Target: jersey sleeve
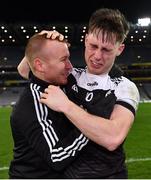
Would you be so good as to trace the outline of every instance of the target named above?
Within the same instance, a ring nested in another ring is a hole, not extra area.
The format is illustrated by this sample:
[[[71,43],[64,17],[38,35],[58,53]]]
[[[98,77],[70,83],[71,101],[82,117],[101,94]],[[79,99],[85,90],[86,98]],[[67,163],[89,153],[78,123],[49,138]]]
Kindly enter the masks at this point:
[[[140,97],[138,89],[136,85],[131,81],[126,78],[123,77],[122,81],[119,83],[115,91],[115,94],[117,98],[116,104],[119,104],[124,106],[129,109],[129,110],[133,112],[134,116],[136,111],[137,110],[140,99]]]

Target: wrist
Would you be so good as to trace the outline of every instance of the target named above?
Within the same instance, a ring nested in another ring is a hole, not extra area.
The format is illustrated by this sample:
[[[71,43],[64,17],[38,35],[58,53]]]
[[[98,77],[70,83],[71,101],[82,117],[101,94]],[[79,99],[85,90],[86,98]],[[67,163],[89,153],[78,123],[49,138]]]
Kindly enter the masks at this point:
[[[64,106],[63,104],[61,111],[65,114],[69,114],[67,113],[70,112],[72,108],[73,104],[71,100],[70,102],[69,98],[65,104],[64,102]]]

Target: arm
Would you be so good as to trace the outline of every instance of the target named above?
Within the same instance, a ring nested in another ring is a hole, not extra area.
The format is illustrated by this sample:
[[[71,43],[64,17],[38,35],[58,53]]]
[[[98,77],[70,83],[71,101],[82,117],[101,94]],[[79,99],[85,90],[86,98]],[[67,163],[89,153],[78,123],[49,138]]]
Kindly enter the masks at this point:
[[[116,149],[124,140],[125,139],[132,124],[134,119],[134,116],[132,112],[126,108],[120,105],[115,105],[112,113],[110,117],[110,119],[104,119],[104,118],[93,115],[85,111],[81,108],[69,100],[65,94],[58,87],[52,86],[48,86],[50,87],[46,89],[46,93],[41,95],[43,96],[42,97],[41,102],[46,104],[51,108],[57,111],[62,112],[66,115],[71,122],[86,136],[93,141],[103,146],[109,150],[111,151]]]
[[[96,116],[92,115],[85,111],[84,110],[73,103],[72,102],[68,102],[68,104],[65,104],[61,111],[66,115],[75,126],[79,128],[82,133],[93,141],[103,146],[109,150],[111,151],[114,150],[124,141],[133,122],[134,118],[133,114],[127,109],[119,105],[115,105],[114,109],[111,115],[110,120],[106,119]]]

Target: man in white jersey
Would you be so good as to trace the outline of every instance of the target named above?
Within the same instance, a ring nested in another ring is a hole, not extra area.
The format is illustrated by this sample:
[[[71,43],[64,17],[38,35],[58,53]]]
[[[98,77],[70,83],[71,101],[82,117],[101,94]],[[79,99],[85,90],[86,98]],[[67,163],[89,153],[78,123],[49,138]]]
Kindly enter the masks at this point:
[[[83,155],[75,162],[70,167],[66,174],[71,175],[71,178],[86,178],[85,174],[90,178],[127,178],[126,169],[124,166],[124,161],[125,159],[122,146],[125,139],[134,121],[135,113],[137,109],[139,101],[139,93],[135,84],[123,76],[112,78],[109,74],[117,56],[121,54],[125,47],[124,42],[129,30],[129,25],[125,18],[118,10],[104,9],[100,9],[95,12],[92,15],[89,22],[88,33],[85,38],[85,59],[87,66],[85,70],[74,70],[69,77],[68,84],[70,83],[70,87],[67,90],[67,94],[69,98],[61,91],[59,87],[52,86],[50,85],[42,96],[41,102],[45,104],[56,111],[63,112],[74,125],[84,134],[96,144],[88,146],[87,151],[87,156],[83,157],[86,153],[83,149]],[[111,102],[111,108],[107,109],[105,107]],[[95,114],[100,116],[101,117],[95,116]],[[90,166],[92,168],[85,168]],[[87,172],[91,169],[90,173]],[[81,104],[83,108],[80,107]]]

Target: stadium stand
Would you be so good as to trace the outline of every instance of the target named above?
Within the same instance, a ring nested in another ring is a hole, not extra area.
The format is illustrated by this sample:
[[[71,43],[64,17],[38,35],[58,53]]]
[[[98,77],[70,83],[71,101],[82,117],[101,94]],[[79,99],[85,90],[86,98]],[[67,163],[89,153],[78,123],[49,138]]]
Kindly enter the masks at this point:
[[[87,31],[87,24],[80,24],[58,23],[49,24],[31,23],[22,23],[17,23],[12,24],[0,23],[0,105],[4,105],[13,104],[17,99],[22,89],[28,81],[19,76],[17,70],[17,66],[24,55],[24,49],[28,39],[35,33],[39,33],[42,29],[49,30],[56,30],[60,32],[65,35],[65,37],[71,44],[70,53],[71,51],[71,60],[72,64],[76,67],[85,67],[84,56],[84,38]],[[117,63],[121,68],[124,72],[124,75],[129,78],[136,83],[140,92],[142,101],[151,100],[151,24],[147,27],[139,27],[141,26],[131,24],[131,29],[129,34],[125,42],[126,48],[122,55],[117,58]]]
[[[11,105],[13,106],[16,102],[18,99],[20,94],[23,90],[25,88],[21,87],[11,87],[9,88],[4,88],[0,90],[0,106],[6,106]]]

